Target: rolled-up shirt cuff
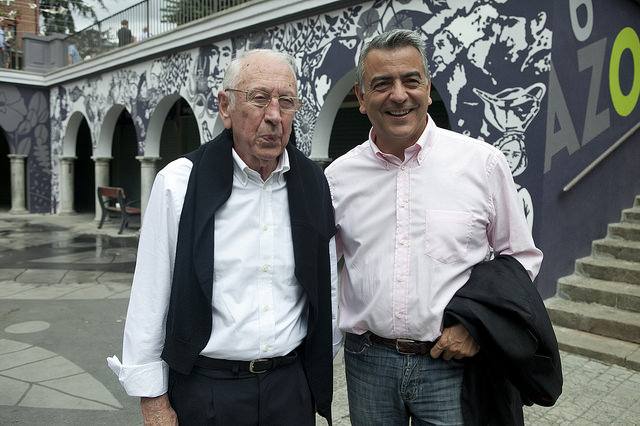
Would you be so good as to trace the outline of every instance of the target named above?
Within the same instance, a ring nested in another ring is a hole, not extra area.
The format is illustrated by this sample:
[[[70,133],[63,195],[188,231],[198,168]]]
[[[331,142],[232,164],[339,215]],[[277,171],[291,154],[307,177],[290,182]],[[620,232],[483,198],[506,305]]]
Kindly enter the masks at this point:
[[[120,382],[128,395],[140,397],[155,397],[167,393],[168,387],[168,365],[163,360],[140,365],[123,365],[116,355],[107,358],[107,366],[117,375]]]

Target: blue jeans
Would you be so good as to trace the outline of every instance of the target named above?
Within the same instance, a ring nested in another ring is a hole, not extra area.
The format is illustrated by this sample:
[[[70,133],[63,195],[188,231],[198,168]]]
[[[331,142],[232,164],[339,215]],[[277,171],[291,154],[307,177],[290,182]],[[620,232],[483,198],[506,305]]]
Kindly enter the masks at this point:
[[[410,420],[413,425],[462,425],[461,392],[464,364],[455,360],[447,361],[419,355],[403,355],[392,349],[370,343],[367,333],[360,336],[347,333],[345,343],[345,363],[350,419],[353,426],[391,425],[408,425]]]

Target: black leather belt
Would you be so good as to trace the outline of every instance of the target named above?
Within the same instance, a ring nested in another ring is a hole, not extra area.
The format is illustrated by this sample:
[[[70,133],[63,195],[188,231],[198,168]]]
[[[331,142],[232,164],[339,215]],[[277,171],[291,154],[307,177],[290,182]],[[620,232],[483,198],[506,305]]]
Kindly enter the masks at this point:
[[[399,354],[414,355],[427,355],[435,344],[435,342],[426,342],[400,338],[398,339],[392,339],[381,337],[370,332],[369,338],[372,343],[381,345],[396,350]]]
[[[280,366],[291,364],[297,360],[297,353],[294,351],[286,355],[277,357],[257,359],[249,361],[243,361],[220,359],[216,359],[200,355],[195,362],[196,366],[207,369],[228,370],[238,372],[248,372],[256,374],[264,373],[274,369]]]

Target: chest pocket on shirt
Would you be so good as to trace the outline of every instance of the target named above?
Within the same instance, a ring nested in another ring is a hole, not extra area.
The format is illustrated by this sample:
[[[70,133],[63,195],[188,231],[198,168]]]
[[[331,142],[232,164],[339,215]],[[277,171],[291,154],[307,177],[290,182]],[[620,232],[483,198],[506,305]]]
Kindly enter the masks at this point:
[[[442,263],[454,263],[463,260],[467,253],[472,231],[472,218],[471,214],[463,211],[443,210],[426,210],[426,233],[425,237],[426,253],[428,256]]]

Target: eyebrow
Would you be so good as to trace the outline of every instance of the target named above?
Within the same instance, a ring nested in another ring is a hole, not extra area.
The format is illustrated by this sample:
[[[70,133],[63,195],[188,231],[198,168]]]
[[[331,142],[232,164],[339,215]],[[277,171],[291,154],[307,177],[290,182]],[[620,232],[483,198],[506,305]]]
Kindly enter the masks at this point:
[[[394,79],[393,78],[393,77],[389,75],[384,75],[380,76],[377,76],[371,79],[370,85],[373,85],[375,83],[382,81],[382,82],[390,80]],[[403,79],[414,77],[422,78],[422,76],[420,72],[416,71],[412,71],[401,75],[400,78]]]

